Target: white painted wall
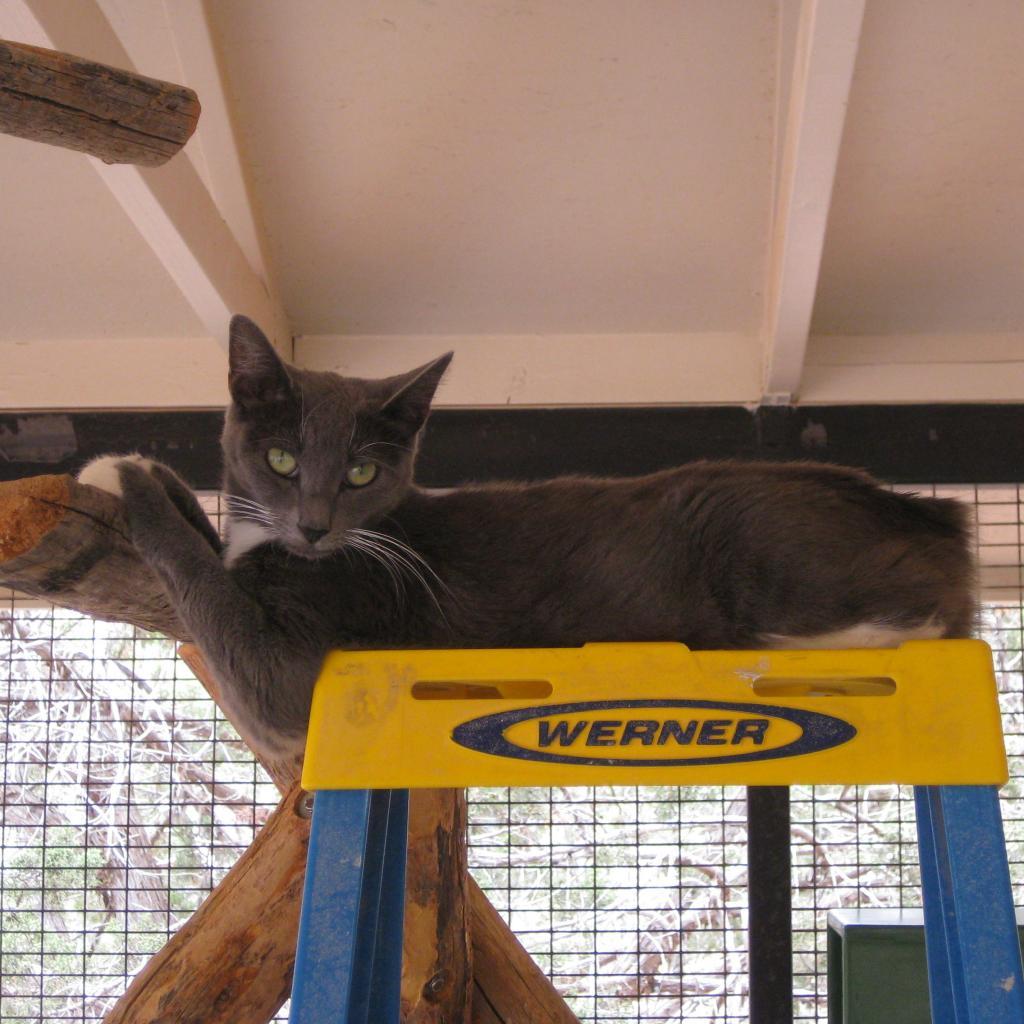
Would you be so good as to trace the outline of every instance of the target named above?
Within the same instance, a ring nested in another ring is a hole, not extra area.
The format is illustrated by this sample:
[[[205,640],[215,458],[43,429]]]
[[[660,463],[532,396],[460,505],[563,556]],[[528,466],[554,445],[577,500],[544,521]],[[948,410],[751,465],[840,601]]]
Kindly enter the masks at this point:
[[[0,410],[13,411],[71,409],[222,408],[228,401],[226,352],[211,338],[108,338],[91,340],[17,341],[0,343],[3,368],[0,374]]]
[[[532,336],[305,337],[295,340],[296,362],[303,367],[367,377],[382,377],[413,368],[451,349],[457,355],[435,402],[439,407],[670,404],[758,404],[761,384],[761,340],[753,335]],[[202,338],[137,338],[0,342],[0,410],[222,407],[227,401],[227,358],[214,339]],[[972,336],[835,336],[811,338],[800,398],[805,404],[1024,401],[1024,336],[983,334]]]
[[[456,356],[438,393],[436,406],[524,406],[707,403],[757,403],[760,393],[760,347],[756,335],[724,334],[690,335],[599,335],[555,336],[525,335],[490,337],[436,335],[413,337],[303,337],[295,340],[296,360],[304,367],[364,377],[380,377],[411,369],[451,349]]]

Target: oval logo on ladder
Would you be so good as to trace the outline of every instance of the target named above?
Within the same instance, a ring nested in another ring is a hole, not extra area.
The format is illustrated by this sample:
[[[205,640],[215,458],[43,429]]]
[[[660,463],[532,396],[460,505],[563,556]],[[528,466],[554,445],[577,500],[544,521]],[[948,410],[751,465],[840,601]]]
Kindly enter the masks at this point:
[[[857,735],[854,725],[833,716],[807,710],[760,704],[698,700],[645,699],[641,700],[577,702],[497,712],[457,725],[451,738],[462,747],[496,756],[550,763],[610,766],[674,766],[737,763],[799,756],[839,746]]]

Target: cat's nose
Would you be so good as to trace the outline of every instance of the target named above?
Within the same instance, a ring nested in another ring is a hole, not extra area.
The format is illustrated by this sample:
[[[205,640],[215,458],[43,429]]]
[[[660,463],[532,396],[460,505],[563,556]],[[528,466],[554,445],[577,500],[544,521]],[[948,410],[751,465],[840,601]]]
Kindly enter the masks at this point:
[[[329,532],[327,529],[312,527],[300,526],[299,530],[310,544],[314,544]]]

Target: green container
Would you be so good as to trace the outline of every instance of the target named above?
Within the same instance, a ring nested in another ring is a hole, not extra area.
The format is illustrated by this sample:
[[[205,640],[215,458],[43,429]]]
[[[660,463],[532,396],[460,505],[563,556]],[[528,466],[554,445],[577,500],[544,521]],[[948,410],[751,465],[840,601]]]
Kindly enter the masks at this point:
[[[931,1024],[923,918],[922,910],[872,910],[833,910],[828,917],[828,1024]],[[1024,912],[1017,910],[1018,936],[1024,927]]]

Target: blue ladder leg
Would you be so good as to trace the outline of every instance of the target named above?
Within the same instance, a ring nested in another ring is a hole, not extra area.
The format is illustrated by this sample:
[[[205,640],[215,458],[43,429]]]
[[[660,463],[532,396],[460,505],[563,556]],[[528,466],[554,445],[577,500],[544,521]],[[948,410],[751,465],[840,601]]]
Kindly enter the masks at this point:
[[[378,931],[374,958],[375,968],[368,1017],[370,1022],[399,1020],[404,927],[409,808],[409,790],[390,790],[391,802],[383,874],[381,898],[381,918],[384,925]]]
[[[953,975],[962,973],[958,942],[954,940],[951,947],[948,941],[939,852],[945,841],[932,807],[932,800],[938,793],[937,788],[915,787],[915,799],[923,902],[924,906],[929,992],[932,1024],[955,1024],[958,1016],[954,1003],[956,996],[953,985]],[[959,1010],[961,1017],[966,1011],[962,1005]]]
[[[996,787],[986,786],[945,786],[941,787],[915,787],[925,920],[925,930],[933,1024],[1022,1024],[1024,1020],[1024,983],[1003,829]]]
[[[408,791],[321,791],[315,798],[290,1016],[292,1024],[398,1024],[403,921]]]
[[[355,964],[346,1024],[398,1024],[399,1020],[408,817],[408,790],[379,790],[372,793],[369,818],[369,835],[366,849],[363,897],[358,924],[360,942]]]

